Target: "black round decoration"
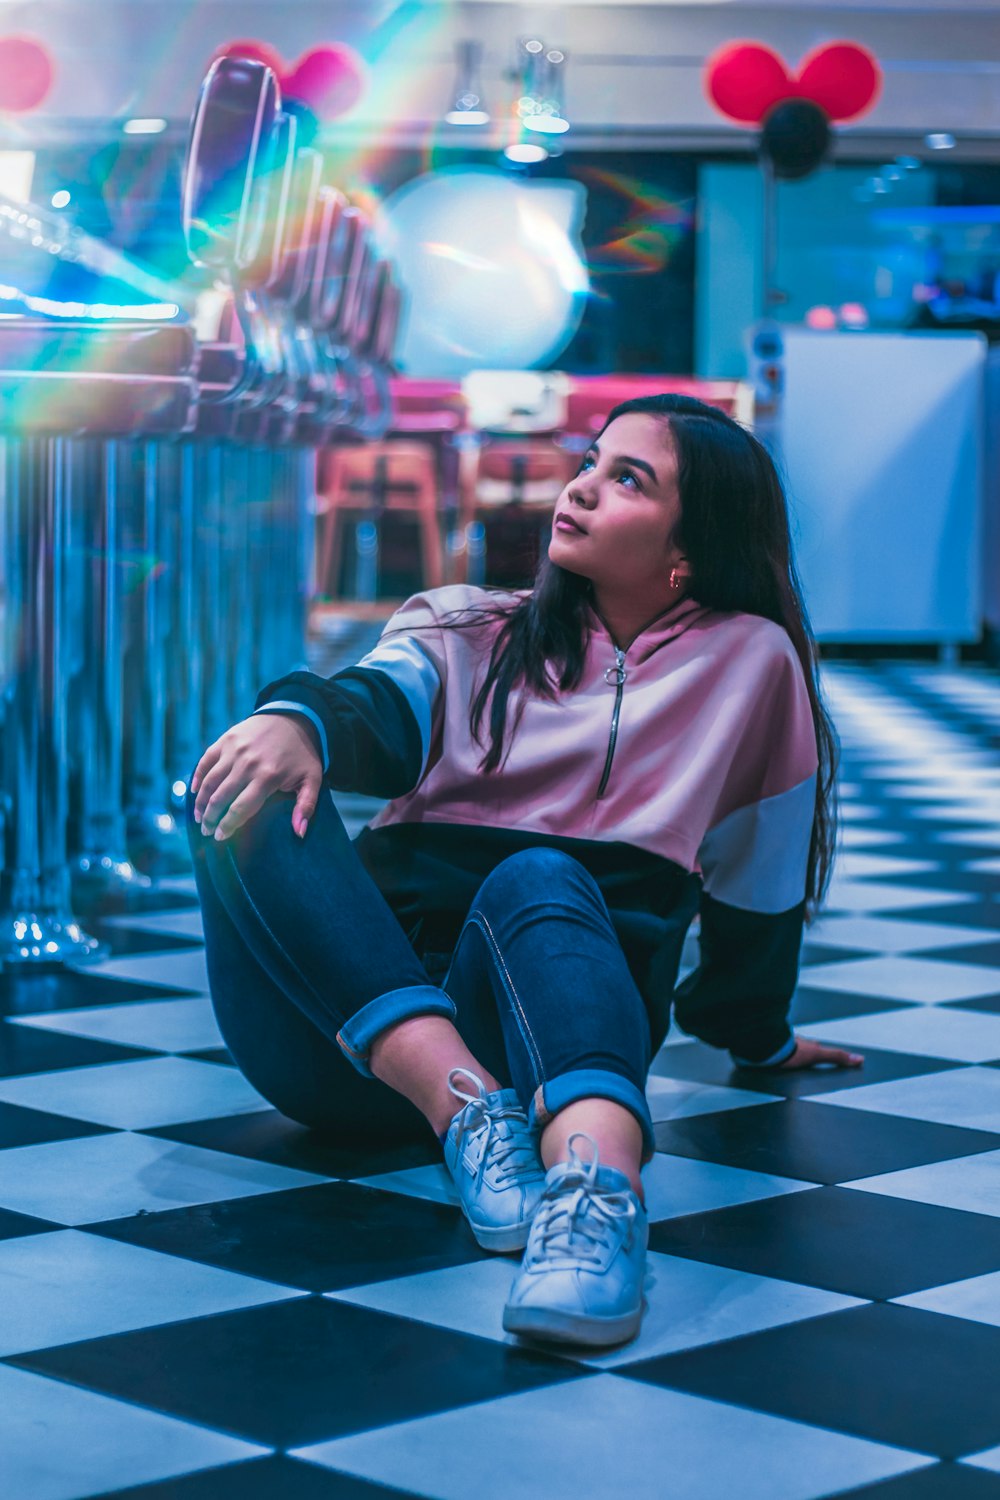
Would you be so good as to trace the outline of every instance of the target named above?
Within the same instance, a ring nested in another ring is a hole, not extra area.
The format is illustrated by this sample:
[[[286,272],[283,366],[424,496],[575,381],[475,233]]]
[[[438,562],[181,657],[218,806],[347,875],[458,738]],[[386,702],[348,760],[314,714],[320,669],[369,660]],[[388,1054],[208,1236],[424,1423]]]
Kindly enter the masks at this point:
[[[804,178],[820,164],[829,149],[831,134],[828,117],[817,104],[805,99],[787,99],[775,106],[765,117],[760,142],[762,152],[770,158],[776,178],[791,180]]]

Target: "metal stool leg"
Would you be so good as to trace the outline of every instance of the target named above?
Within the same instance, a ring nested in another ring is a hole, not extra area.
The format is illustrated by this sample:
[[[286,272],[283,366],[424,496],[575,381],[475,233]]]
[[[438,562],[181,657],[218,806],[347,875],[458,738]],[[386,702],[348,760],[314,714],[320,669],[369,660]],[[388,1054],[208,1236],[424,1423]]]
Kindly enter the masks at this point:
[[[130,706],[124,725],[126,752],[126,822],[130,852],[147,874],[181,873],[191,866],[186,836],[169,807],[169,783],[166,765],[167,653],[170,648],[168,591],[175,585],[176,575],[169,562],[169,511],[179,487],[180,454],[175,444],[147,442],[143,447],[141,506],[136,508],[134,541],[138,562],[135,589],[131,591],[133,643],[126,660],[126,700]]]
[[[74,899],[82,911],[116,898],[126,901],[152,888],[152,881],[136,869],[127,855],[122,772],[123,674],[121,512],[129,497],[128,482],[131,455],[127,444],[111,441],[103,444],[103,490],[95,483],[84,496],[84,507],[90,519],[93,553],[89,575],[88,669],[86,673],[92,705],[90,754],[83,765],[81,780],[82,814],[79,832],[80,849],[71,861]]]
[[[4,780],[11,808],[8,847],[9,894],[0,921],[0,953],[6,968],[32,969],[105,958],[111,950],[81,929],[72,911],[66,849],[66,827],[68,806],[65,656],[63,631],[67,460],[63,439],[8,440],[5,444],[5,487],[8,551],[7,581],[12,670],[5,715]]]
[[[230,726],[226,700],[226,656],[222,634],[224,615],[224,577],[223,550],[224,512],[224,458],[229,455],[216,443],[206,451],[205,482],[200,501],[200,543],[202,551],[202,582],[199,629],[204,646],[203,713],[206,746],[220,737]]]
[[[199,541],[196,508],[199,499],[197,481],[201,472],[203,451],[190,441],[179,444],[180,479],[170,545],[173,585],[170,594],[170,648],[168,659],[167,769],[170,777],[171,797],[175,812],[183,807],[189,779],[206,745],[202,723],[203,641],[200,631],[200,579],[203,562]]]

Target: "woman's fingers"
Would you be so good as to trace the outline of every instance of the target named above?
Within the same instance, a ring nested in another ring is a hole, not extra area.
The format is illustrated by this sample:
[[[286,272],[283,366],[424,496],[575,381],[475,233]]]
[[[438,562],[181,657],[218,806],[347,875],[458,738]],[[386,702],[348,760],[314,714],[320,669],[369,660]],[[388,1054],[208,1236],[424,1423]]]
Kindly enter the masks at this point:
[[[190,791],[197,793],[202,786],[206,777],[212,770],[218,762],[220,755],[217,742],[206,750],[199,761],[191,780]],[[200,821],[201,810],[196,801],[196,815]]]
[[[846,1067],[853,1067],[860,1066],[863,1062],[863,1056],[859,1054],[854,1054],[842,1049],[832,1048],[827,1048],[823,1051],[827,1054],[822,1060]]]
[[[787,1070],[797,1070],[812,1067],[818,1064],[830,1064],[846,1067],[859,1067],[863,1062],[863,1057],[840,1048],[830,1047],[798,1036],[795,1053],[780,1066]]]
[[[231,803],[243,788],[246,777],[239,778],[230,758],[219,762],[205,775],[196,799],[194,811],[195,820],[205,829],[206,822],[214,828]]]
[[[249,784],[232,802],[214,826],[214,839],[223,840],[229,837],[260,810],[269,794],[266,788],[257,780]]]

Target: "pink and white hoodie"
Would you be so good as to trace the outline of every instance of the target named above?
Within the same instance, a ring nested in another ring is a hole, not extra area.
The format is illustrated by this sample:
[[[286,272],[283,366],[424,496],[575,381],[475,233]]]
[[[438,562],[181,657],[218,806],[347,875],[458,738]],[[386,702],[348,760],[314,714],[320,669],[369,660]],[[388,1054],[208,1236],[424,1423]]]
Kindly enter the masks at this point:
[[[683,1030],[731,1051],[740,1062],[773,1064],[794,1048],[786,1013],[797,976],[808,854],[815,806],[817,750],[804,674],[789,636],[779,625],[756,615],[711,610],[688,598],[662,612],[624,646],[615,642],[595,608],[588,607],[585,668],[579,685],[548,700],[519,686],[509,696],[504,760],[489,776],[478,769],[488,747],[488,710],[475,743],[468,720],[500,621],[452,631],[440,621],[471,606],[518,600],[529,593],[454,585],[414,594],[393,614],[373,651],[329,679],[298,671],[267,686],[258,697],[255,712],[300,712],[312,723],[329,787],[389,798],[355,840],[355,847],[431,973],[445,968],[476,890],[495,863],[522,848],[540,844],[572,852],[597,879],[650,1015],[654,1048],[666,1034],[671,1008]],[[676,982],[685,931],[700,908],[700,964],[678,988]]]

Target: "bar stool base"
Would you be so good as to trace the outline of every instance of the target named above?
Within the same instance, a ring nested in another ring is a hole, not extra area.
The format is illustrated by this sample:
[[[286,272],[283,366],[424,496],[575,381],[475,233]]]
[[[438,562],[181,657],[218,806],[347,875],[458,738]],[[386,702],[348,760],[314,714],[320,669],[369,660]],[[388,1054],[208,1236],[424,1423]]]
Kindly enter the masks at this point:
[[[127,844],[134,855],[133,864],[143,874],[154,878],[170,875],[191,873],[192,861],[185,833],[171,812],[144,809],[133,814],[126,813]]]
[[[4,969],[41,970],[73,964],[102,962],[111,956],[111,947],[83,931],[72,917],[62,917],[30,911],[16,911],[0,925],[0,958]]]
[[[139,872],[129,858],[124,854],[84,853],[71,858],[69,864],[74,905],[84,906],[92,900],[97,901],[104,897],[128,896],[132,892],[145,892],[152,889],[153,883],[149,877]]]

